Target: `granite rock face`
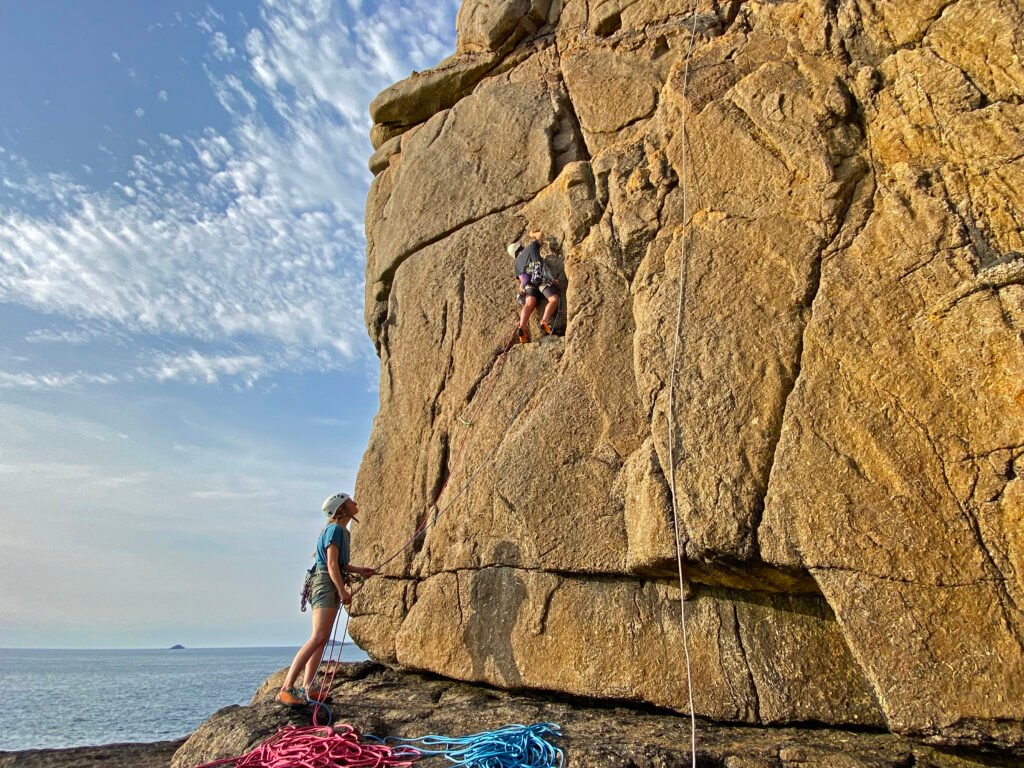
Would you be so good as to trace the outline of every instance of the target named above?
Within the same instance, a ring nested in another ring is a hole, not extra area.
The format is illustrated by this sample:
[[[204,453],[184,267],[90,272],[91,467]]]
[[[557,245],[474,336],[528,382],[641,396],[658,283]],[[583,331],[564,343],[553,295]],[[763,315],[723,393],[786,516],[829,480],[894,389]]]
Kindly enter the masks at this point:
[[[951,744],[1024,745],[1024,373],[1024,10],[1011,0],[553,0],[464,0],[456,57],[387,90],[375,103],[376,173],[367,206],[367,326],[381,356],[381,405],[356,486],[365,517],[353,539],[353,562],[384,565],[353,603],[352,636],[378,659],[461,679],[688,709],[669,478],[674,473],[681,533],[694,710],[704,717],[745,723],[870,725]],[[560,334],[501,353],[518,310],[506,244],[537,228],[550,235],[546,251],[563,280]],[[672,371],[676,322],[683,328]]]

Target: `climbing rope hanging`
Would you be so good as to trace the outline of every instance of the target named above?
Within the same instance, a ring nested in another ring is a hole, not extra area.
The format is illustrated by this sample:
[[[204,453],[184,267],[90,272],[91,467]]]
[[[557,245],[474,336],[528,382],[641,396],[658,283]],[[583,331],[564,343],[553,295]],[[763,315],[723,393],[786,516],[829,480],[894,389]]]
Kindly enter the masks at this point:
[[[691,754],[692,768],[696,768],[696,723],[692,687],[692,675],[687,630],[685,603],[686,593],[675,474],[675,392],[680,348],[683,343],[684,298],[686,291],[688,264],[687,233],[688,219],[687,176],[687,144],[686,123],[687,109],[686,98],[690,64],[696,28],[697,8],[695,2],[693,11],[689,42],[685,58],[681,105],[681,150],[680,187],[682,198],[682,218],[680,256],[680,274],[678,298],[677,320],[674,338],[668,399],[668,434],[669,476],[674,536],[679,583],[679,606],[685,661],[688,702],[691,725]]]
[[[683,639],[689,712],[691,724],[691,765],[696,768],[696,724],[692,686],[692,669],[689,651],[685,604],[686,592],[675,473],[675,394],[678,364],[684,342],[682,338],[687,280],[688,254],[686,229],[688,217],[687,172],[686,99],[691,58],[696,33],[697,9],[695,4],[684,65],[681,113],[681,157],[680,180],[683,225],[681,231],[680,258],[680,273],[677,316],[670,373],[668,415],[668,440],[670,492],[679,586],[680,621]],[[463,440],[455,456],[455,460],[430,507],[436,510],[434,514],[426,517],[406,543],[374,567],[375,571],[390,563],[414,544],[468,489],[496,451],[505,435],[528,401],[527,397],[520,404],[501,431],[501,435],[455,495],[444,507],[437,507],[459,463],[468,435]],[[334,623],[326,665],[330,670],[330,678],[320,688],[325,697],[333,685],[341,655],[348,632],[349,617],[347,612],[341,643],[335,641],[340,621],[340,612]],[[503,368],[505,356],[512,347],[511,339],[499,355],[498,370],[486,392],[487,398]],[[315,700],[313,718],[316,723],[321,706],[329,713],[322,703]],[[474,423],[460,416],[458,420],[468,427]],[[323,656],[318,672],[326,666]],[[353,593],[353,598],[362,588],[361,584]],[[536,368],[530,379],[531,383],[536,374]],[[559,766],[562,754],[559,749]],[[337,648],[337,660],[333,657]]]
[[[331,637],[317,670],[324,681],[311,703],[314,726],[304,728],[288,726],[250,752],[240,757],[217,760],[196,768],[208,768],[230,764],[238,768],[290,768],[295,765],[311,768],[405,768],[424,755],[442,755],[456,765],[468,768],[554,768],[563,766],[563,752],[549,742],[545,737],[562,735],[556,724],[540,723],[529,726],[516,725],[463,737],[424,736],[417,739],[387,739],[396,743],[394,747],[381,740],[375,745],[360,744],[354,729],[348,725],[325,727],[318,724],[322,717],[329,726],[334,716],[324,701],[333,686],[347,635],[349,616],[347,611],[341,642],[337,642],[341,611],[336,618]],[[469,487],[492,457],[503,439],[532,397],[527,396],[521,401],[505,424],[498,438],[453,498],[441,509],[437,504],[456,468],[452,466],[432,505],[437,510],[398,551],[373,569],[378,569],[404,551],[448,510]],[[529,381],[531,385],[538,372],[542,356],[538,354]],[[363,588],[361,583],[353,592],[353,596]],[[509,350],[507,346],[500,354],[503,358]]]
[[[424,520],[409,539],[397,550],[393,554],[376,565],[373,570],[378,570],[398,557],[410,547],[416,540],[422,536],[444,510],[439,510],[433,516],[427,515]],[[444,481],[437,492],[428,509],[437,509],[437,505],[448,486],[451,479],[460,463],[469,435],[463,437],[452,464],[449,468]],[[490,377],[490,383],[485,389],[482,399],[486,402],[490,397],[496,383],[504,369],[504,362],[515,338],[515,331],[504,346],[498,357],[494,375]],[[446,506],[445,510],[453,504],[475,478],[478,472],[473,472],[469,481]],[[499,443],[499,439],[492,450],[478,465],[478,469],[487,462]],[[518,415],[518,410],[503,430],[502,436],[511,425],[511,421]],[[473,408],[474,415],[482,405]]]
[[[443,507],[437,506],[458,466],[453,464],[430,506],[436,512],[426,517],[409,540],[391,555],[374,566],[373,570],[378,571],[406,551],[419,538],[427,532],[447,510],[451,508],[473,483],[493,457],[504,438],[531,398],[529,394],[522,400],[504,425],[493,445],[472,471],[465,482]],[[348,635],[349,615],[345,610],[345,623],[340,642],[336,642],[341,615],[340,610],[332,629],[332,638],[325,648],[326,660],[322,655],[317,672],[325,682],[321,684],[320,691],[325,696],[331,690],[340,664],[342,652]],[[505,358],[511,348],[507,344],[499,356],[499,363],[491,384],[485,392],[485,397],[489,398],[497,379],[503,370]],[[543,356],[537,353],[528,381],[529,386],[524,391],[533,393],[533,384],[539,371]],[[315,699],[312,703],[314,725],[319,721],[322,704]],[[460,460],[467,436],[466,436],[456,458]],[[353,597],[363,588],[362,584],[351,593]]]

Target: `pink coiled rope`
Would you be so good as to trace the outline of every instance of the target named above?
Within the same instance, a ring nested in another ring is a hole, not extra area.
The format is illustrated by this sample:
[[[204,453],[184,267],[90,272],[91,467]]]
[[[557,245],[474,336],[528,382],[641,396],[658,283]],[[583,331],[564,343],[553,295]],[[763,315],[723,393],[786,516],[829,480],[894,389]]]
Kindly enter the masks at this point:
[[[225,758],[200,765],[195,768],[210,768],[232,764],[237,768],[407,768],[422,756],[419,750],[406,746],[391,747],[384,744],[361,744],[355,729],[348,725],[342,724],[332,728],[312,726],[286,726],[250,752],[239,757]]]

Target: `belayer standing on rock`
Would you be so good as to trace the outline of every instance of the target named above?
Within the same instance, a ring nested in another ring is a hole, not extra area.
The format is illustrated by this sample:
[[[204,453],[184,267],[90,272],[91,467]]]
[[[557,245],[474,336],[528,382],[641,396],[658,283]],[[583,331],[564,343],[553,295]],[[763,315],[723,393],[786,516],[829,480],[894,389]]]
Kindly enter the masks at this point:
[[[349,564],[350,548],[350,535],[346,527],[351,519],[357,521],[358,507],[355,501],[345,493],[338,493],[325,500],[322,509],[328,520],[317,541],[315,555],[316,563],[310,590],[310,603],[312,607],[312,631],[310,637],[297,653],[289,669],[277,698],[279,702],[289,705],[305,705],[311,697],[321,701],[327,692],[307,693],[316,674],[341,604],[349,605],[352,597],[347,585],[351,574],[367,577],[375,575],[375,570]],[[303,671],[303,687],[295,687],[295,681]]]
[[[525,246],[517,242],[507,245],[507,252],[513,257],[515,274],[519,284],[518,299],[523,305],[516,333],[519,343],[526,343],[530,340],[527,325],[542,295],[546,300],[546,306],[540,323],[541,335],[546,336],[552,334],[552,325],[558,309],[558,282],[554,278],[548,265],[540,253],[544,238],[544,232],[537,231],[528,233],[529,241]]]

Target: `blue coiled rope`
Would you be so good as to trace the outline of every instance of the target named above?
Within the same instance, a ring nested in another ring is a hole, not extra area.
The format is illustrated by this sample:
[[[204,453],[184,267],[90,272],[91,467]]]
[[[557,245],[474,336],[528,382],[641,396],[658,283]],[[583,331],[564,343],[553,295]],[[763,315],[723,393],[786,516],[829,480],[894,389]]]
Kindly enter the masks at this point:
[[[562,733],[559,726],[553,723],[535,723],[529,726],[517,724],[461,737],[449,737],[437,735],[427,735],[416,738],[387,737],[383,738],[369,737],[385,743],[394,743],[411,746],[426,756],[441,755],[453,765],[469,768],[562,768],[564,760],[563,751],[551,743],[547,737],[560,737]]]

